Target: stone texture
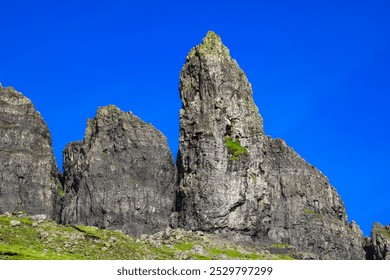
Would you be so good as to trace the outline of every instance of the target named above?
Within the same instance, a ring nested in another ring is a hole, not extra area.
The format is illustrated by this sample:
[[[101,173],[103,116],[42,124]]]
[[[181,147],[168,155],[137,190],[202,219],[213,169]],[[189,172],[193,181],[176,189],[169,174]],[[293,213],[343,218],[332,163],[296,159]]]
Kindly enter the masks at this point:
[[[123,112],[113,105],[98,109],[96,117],[88,122],[83,142],[76,142],[68,144],[64,151],[64,186],[65,190],[64,207],[62,215],[62,222],[65,223],[90,225],[110,229],[119,229],[129,234],[138,235],[142,233],[154,233],[168,226],[170,215],[174,206],[174,195],[175,169],[173,159],[165,138],[162,133],[132,114]]]
[[[373,226],[371,234],[371,238],[367,238],[366,243],[364,248],[366,252],[366,259],[373,260],[390,260],[390,225],[384,226],[377,222]]]
[[[40,114],[34,107],[30,100],[11,87],[3,88],[0,85],[0,214],[8,211],[12,212],[25,211],[30,214],[47,214],[50,218],[55,219],[58,213],[57,204],[58,200],[58,192],[62,187],[59,180],[60,176],[53,154],[51,136],[47,126]]]
[[[180,75],[180,94],[182,101],[182,108],[180,112],[180,139],[177,163],[179,191],[176,210],[179,214],[179,225],[188,229],[222,233],[233,239],[274,243],[286,243],[295,246],[298,250],[313,253],[318,259],[364,259],[362,232],[355,223],[348,224],[345,208],[341,199],[326,177],[314,167],[306,162],[281,139],[272,139],[264,134],[262,120],[257,108],[253,101],[251,87],[244,73],[239,67],[236,61],[230,57],[229,52],[215,33],[209,32],[201,44],[192,49],[189,53]]]

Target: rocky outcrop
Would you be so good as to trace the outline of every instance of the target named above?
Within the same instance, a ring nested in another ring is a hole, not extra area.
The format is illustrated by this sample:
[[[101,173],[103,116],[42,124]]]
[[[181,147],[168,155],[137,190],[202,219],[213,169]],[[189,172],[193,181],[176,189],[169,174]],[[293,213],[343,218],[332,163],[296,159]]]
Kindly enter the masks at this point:
[[[40,114],[34,107],[30,100],[17,91],[10,87],[4,88],[0,87],[0,214],[9,211],[15,212],[24,211],[30,214],[45,214],[53,219],[56,218],[58,211],[57,206],[58,192],[61,192],[62,187],[59,180],[60,176],[53,154],[51,136],[47,126]]]
[[[188,229],[222,233],[238,240],[291,244],[300,250],[310,252],[320,259],[364,259],[362,233],[355,223],[348,224],[345,208],[337,192],[324,175],[314,167],[306,162],[281,139],[272,139],[264,134],[261,117],[253,101],[251,87],[244,73],[215,33],[209,32],[201,44],[192,49],[189,53],[180,75],[180,93],[182,101],[182,108],[180,112],[180,140],[177,164],[179,189],[178,193],[177,210],[180,214],[179,224]]]
[[[371,238],[366,238],[366,243],[364,247],[366,254],[366,259],[373,260],[390,260],[390,225],[384,226],[377,222],[373,226],[371,234]]]
[[[118,230],[137,236],[145,234],[171,239],[169,225],[205,234],[216,233],[229,241],[278,254],[289,254],[300,259],[364,259],[389,259],[390,226],[384,227],[376,223],[369,239],[363,240],[361,231],[355,222],[349,223],[344,205],[336,190],[322,173],[303,159],[281,139],[273,139],[264,133],[262,117],[253,101],[251,86],[245,75],[216,34],[210,31],[201,44],[190,50],[180,75],[180,95],[183,103],[180,112],[180,139],[176,170],[165,138],[163,134],[131,113],[126,113],[114,106],[100,107],[95,117],[88,122],[83,141],[70,143],[65,148],[63,161],[64,175],[60,174],[54,160],[50,134],[44,121],[28,99],[12,88],[0,88],[0,212],[15,212],[33,214],[47,214],[36,216],[54,219],[65,224],[78,224]],[[202,248],[196,248],[195,254],[203,253]],[[11,227],[20,227],[20,223],[11,223]]]
[[[175,169],[173,159],[165,138],[162,133],[132,114],[123,112],[113,105],[98,109],[96,117],[88,122],[83,142],[76,142],[68,144],[64,151],[64,180],[65,194],[62,218],[63,223],[91,225],[109,229],[120,229],[129,234],[138,235],[144,233],[154,233],[169,225],[169,221],[174,205],[174,195]]]

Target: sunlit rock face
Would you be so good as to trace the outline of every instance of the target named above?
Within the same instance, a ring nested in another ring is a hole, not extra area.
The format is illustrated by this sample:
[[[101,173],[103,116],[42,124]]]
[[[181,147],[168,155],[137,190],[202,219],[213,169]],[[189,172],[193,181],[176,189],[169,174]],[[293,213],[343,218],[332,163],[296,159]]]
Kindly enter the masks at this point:
[[[153,233],[163,229],[169,225],[170,218],[174,205],[175,168],[172,155],[168,147],[166,137],[151,125],[146,123],[131,113],[126,113],[113,106],[108,106],[98,109],[96,117],[88,122],[83,141],[68,144],[64,151],[64,181],[65,188],[64,209],[62,213],[62,222],[66,224],[80,224],[96,226],[111,229],[118,229],[133,235],[139,235],[145,233]]]
[[[251,86],[243,72],[229,54],[229,50],[222,44],[220,37],[213,32],[209,32],[200,45],[193,48],[188,54],[180,75],[180,94],[182,102],[180,113],[180,141],[177,162],[179,191],[176,211],[179,213],[179,224],[188,229],[218,232],[240,240],[255,242],[287,243],[293,245],[300,250],[310,252],[318,259],[364,259],[364,252],[362,248],[362,233],[355,223],[348,224],[347,217],[344,205],[336,190],[322,173],[304,160],[281,139],[273,139],[264,134],[262,119],[253,101]]]

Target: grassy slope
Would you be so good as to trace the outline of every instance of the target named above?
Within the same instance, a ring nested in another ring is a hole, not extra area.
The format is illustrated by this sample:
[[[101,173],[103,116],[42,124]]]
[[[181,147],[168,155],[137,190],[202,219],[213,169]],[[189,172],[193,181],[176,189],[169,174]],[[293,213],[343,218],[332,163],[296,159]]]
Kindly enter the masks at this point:
[[[125,235],[118,231],[106,230],[85,226],[63,226],[47,220],[37,222],[25,215],[0,215],[0,259],[46,260],[59,259],[74,260],[93,259],[105,259],[109,260],[122,259],[239,259],[292,259],[286,255],[275,255],[264,252],[257,252],[250,248],[227,243],[215,242],[202,234],[179,230],[172,230],[167,233],[161,233],[151,236],[145,236],[140,239]],[[20,225],[11,225],[11,221],[19,221]]]

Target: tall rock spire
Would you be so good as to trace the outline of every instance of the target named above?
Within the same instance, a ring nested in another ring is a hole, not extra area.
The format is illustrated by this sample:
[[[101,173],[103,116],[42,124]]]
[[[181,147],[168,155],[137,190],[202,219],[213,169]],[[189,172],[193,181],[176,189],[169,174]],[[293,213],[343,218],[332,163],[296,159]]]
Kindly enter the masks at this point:
[[[187,130],[195,129],[199,129],[206,123],[219,130],[218,135],[222,133],[232,137],[251,136],[263,133],[262,119],[252,99],[252,89],[244,73],[239,67],[236,61],[230,57],[229,50],[223,45],[219,36],[213,32],[209,31],[201,44],[193,48],[189,53],[185,64],[180,75],[180,92],[183,105],[181,112],[180,125]],[[236,126],[244,119],[247,119],[245,127]],[[198,124],[191,123],[191,119],[188,123],[189,118],[197,119]],[[204,133],[213,132],[217,132],[208,130]],[[201,131],[194,131],[199,134]]]
[[[348,225],[345,208],[338,194],[322,173],[306,162],[280,139],[272,139],[263,133],[262,119],[253,101],[251,87],[244,73],[230,56],[229,51],[222,43],[220,37],[212,32],[208,32],[201,44],[190,50],[180,75],[180,94],[182,101],[182,108],[180,112],[180,139],[177,163],[179,187],[177,209],[180,214],[180,225],[190,229],[218,232],[241,240],[291,244],[300,250],[310,252],[317,258],[326,259],[360,259],[364,257],[361,232],[356,224]]]
[[[51,136],[47,126],[39,113],[29,99],[11,87],[2,88],[0,84],[0,214],[8,211],[12,212],[25,211],[29,214],[47,214],[51,219],[58,218],[60,209],[57,204],[62,188],[59,180],[60,174],[55,161],[53,153]]]

